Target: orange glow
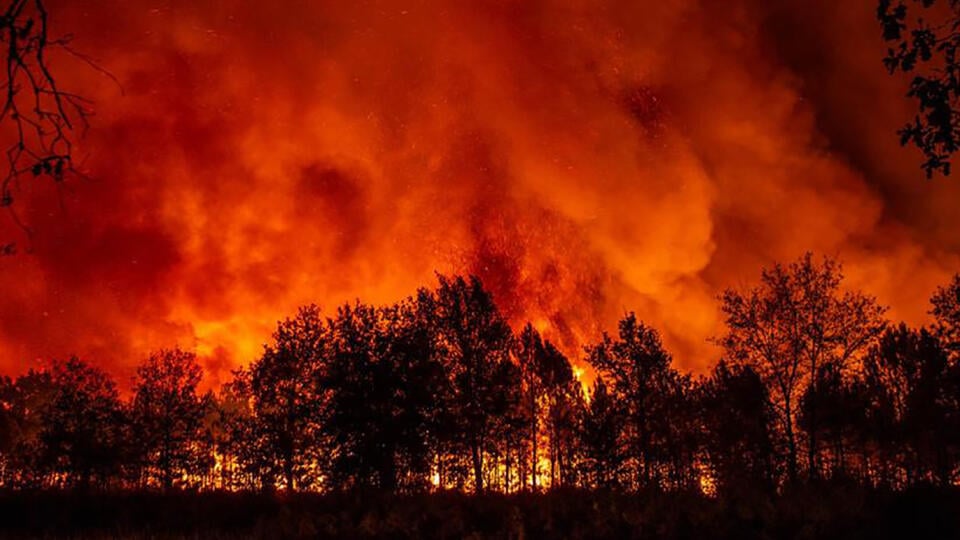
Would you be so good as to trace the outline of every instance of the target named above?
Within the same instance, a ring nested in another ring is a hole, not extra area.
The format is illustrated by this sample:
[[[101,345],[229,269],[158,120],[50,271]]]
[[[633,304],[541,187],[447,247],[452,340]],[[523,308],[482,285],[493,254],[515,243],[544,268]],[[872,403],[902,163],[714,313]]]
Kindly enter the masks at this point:
[[[709,474],[705,473],[701,473],[699,480],[699,486],[702,493],[707,496],[713,497],[717,495],[717,487],[715,478]]]
[[[77,61],[57,56],[65,85],[95,99],[98,113],[78,151],[89,181],[23,186],[20,211],[36,233],[28,254],[0,259],[0,368],[20,373],[36,359],[76,353],[110,368],[122,380],[151,349],[177,345],[198,350],[214,384],[257,356],[278,320],[313,301],[329,312],[344,301],[392,302],[434,283],[434,272],[478,274],[516,325],[529,320],[572,358],[630,309],[659,330],[682,369],[703,370],[719,355],[706,339],[720,330],[715,294],[754,279],[761,266],[811,250],[841,257],[852,283],[892,306],[891,317],[925,323],[929,293],[958,269],[960,188],[956,181],[922,182],[918,156],[898,147],[894,132],[910,114],[903,81],[886,76],[872,1],[733,2],[453,1],[300,2],[294,3],[109,0],[93,2],[50,1],[58,32],[75,34],[75,45],[114,73],[124,90]],[[0,239],[21,234],[4,220]],[[577,377],[592,378],[582,365]]]

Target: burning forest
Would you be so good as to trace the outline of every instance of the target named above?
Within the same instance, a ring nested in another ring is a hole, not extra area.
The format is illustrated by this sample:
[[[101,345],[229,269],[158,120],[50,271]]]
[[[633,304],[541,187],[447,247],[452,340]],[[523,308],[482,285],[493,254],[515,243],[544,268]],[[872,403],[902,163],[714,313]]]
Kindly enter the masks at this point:
[[[758,1],[679,0],[255,2],[236,0],[6,0],[0,3],[0,41],[5,51],[0,136],[8,167],[0,178],[0,508],[15,536],[198,534],[274,537],[380,536],[615,537],[682,536],[686,526],[715,537],[875,537],[900,532],[911,504],[928,501],[936,523],[955,513],[960,477],[960,188],[950,172],[960,146],[959,5],[955,0]],[[69,508],[133,508],[147,525],[106,520],[83,532]],[[188,508],[211,508],[180,530],[166,525]],[[31,504],[58,517],[49,523],[24,510]],[[346,519],[329,507],[376,517]],[[393,529],[392,518],[424,529]],[[813,503],[794,520],[790,507]]]

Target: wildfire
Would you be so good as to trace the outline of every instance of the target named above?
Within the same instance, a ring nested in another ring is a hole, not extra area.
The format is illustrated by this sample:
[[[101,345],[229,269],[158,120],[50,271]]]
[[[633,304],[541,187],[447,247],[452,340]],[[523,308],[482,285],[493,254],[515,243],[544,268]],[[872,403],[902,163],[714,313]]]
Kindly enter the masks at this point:
[[[787,260],[806,250],[841,254],[851,281],[897,309],[890,316],[923,323],[931,290],[957,268],[956,217],[943,202],[957,200],[957,183],[917,183],[915,158],[892,137],[908,107],[900,83],[883,72],[871,3],[791,2],[770,10],[746,0],[730,3],[460,2],[318,2],[284,5],[244,2],[82,2],[50,1],[58,32],[76,35],[76,46],[115,74],[123,89],[68,56],[54,59],[69,87],[95,99],[98,115],[78,150],[88,178],[55,188],[24,184],[18,208],[35,235],[28,239],[11,223],[0,224],[2,237],[21,238],[26,254],[0,258],[0,368],[13,373],[27,368],[24,359],[79,354],[125,375],[151,349],[179,344],[197,348],[214,380],[257,357],[277,320],[314,301],[330,312],[345,301],[392,302],[434,282],[434,272],[479,274],[513,325],[530,321],[572,358],[630,309],[657,328],[683,368],[702,369],[719,355],[706,338],[717,333],[716,292],[745,279],[770,260]],[[786,21],[794,35],[817,32],[810,49],[796,50],[771,31]],[[836,86],[807,84],[822,70],[831,70]],[[581,365],[575,374],[585,386],[593,376]]]

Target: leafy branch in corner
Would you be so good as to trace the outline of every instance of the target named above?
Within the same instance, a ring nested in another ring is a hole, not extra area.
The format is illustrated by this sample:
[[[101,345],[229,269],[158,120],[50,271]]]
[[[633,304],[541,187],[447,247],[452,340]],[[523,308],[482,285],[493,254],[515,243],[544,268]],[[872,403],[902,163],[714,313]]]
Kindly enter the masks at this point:
[[[0,208],[7,209],[15,223],[30,237],[31,231],[14,210],[15,195],[23,177],[48,178],[59,184],[75,171],[73,164],[73,144],[77,133],[83,133],[88,126],[88,118],[92,115],[91,100],[61,88],[49,62],[49,51],[58,49],[78,58],[102,72],[89,58],[73,50],[70,35],[54,39],[50,37],[49,14],[43,0],[9,0],[0,17],[0,43],[6,55],[5,73],[0,79],[0,128],[11,140],[5,151],[8,164],[7,170],[0,178]],[[16,250],[13,244],[0,245],[0,254],[11,254]]]
[[[907,96],[917,101],[918,111],[914,118],[898,131],[901,145],[912,144],[923,152],[925,160],[922,167],[930,179],[936,172],[949,176],[951,169],[951,158],[960,148],[960,68],[957,55],[960,47],[960,0],[879,0],[877,16],[881,26],[883,38],[890,46],[883,61],[891,75],[898,72],[914,74]]]

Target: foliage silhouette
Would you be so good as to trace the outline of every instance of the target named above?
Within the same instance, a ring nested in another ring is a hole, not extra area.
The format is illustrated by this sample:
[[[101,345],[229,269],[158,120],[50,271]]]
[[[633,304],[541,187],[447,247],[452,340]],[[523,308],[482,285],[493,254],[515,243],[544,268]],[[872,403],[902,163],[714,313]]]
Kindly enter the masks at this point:
[[[104,486],[119,467],[123,437],[122,408],[116,385],[105,372],[74,357],[66,361],[55,361],[50,370],[48,399],[40,405],[40,429],[37,437],[36,458],[37,476],[45,476],[47,484],[88,490],[94,481]]]
[[[200,446],[202,423],[206,406],[197,389],[202,376],[202,370],[193,353],[174,349],[159,351],[153,354],[138,368],[134,388],[134,394],[130,415],[133,433],[137,444],[140,481],[148,485],[159,485],[168,490],[172,488],[175,482],[199,476],[209,455],[204,455]]]
[[[512,334],[506,321],[497,309],[492,297],[482,286],[478,278],[448,278],[440,276],[438,289],[432,294],[422,292],[421,297],[433,307],[433,326],[436,346],[444,360],[451,387],[450,405],[453,409],[453,444],[460,447],[470,462],[474,490],[481,493],[484,488],[484,461],[489,445],[493,443],[498,434],[493,419],[504,414],[510,406],[509,389],[497,384],[499,373],[509,369]]]
[[[700,389],[700,403],[704,425],[704,449],[712,466],[712,473],[720,493],[735,490],[750,490],[771,491],[776,483],[774,445],[772,429],[774,422],[774,413],[769,402],[769,394],[760,376],[748,365],[732,365],[722,360],[714,369],[709,379],[704,380]]]
[[[260,492],[256,500],[306,501],[317,493],[366,501],[384,494],[413,498],[425,493],[475,492],[478,502],[494,492],[548,497],[545,493],[588,493],[591,498],[637,491],[648,501],[714,500],[733,505],[781,500],[804,504],[805,497],[849,491],[868,498],[932,485],[947,494],[960,471],[960,364],[956,351],[956,279],[932,296],[936,327],[885,326],[882,309],[870,296],[844,288],[839,263],[806,255],[793,263],[765,269],[757,285],[743,292],[729,291],[720,299],[729,326],[718,340],[727,354],[708,375],[695,378],[678,370],[656,331],[627,312],[615,336],[605,335],[585,348],[581,362],[594,368],[588,391],[565,356],[528,323],[515,335],[477,277],[439,277],[437,286],[390,305],[346,304],[327,317],[313,304],[280,322],[261,356],[214,392],[202,393],[202,371],[194,354],[177,349],[157,351],[140,364],[129,397],[123,398],[107,373],[75,358],[15,377],[0,378],[0,488],[24,495],[32,491],[94,493],[160,491],[172,499],[187,491]],[[769,514],[786,530],[795,525],[778,509]]]
[[[72,174],[76,176],[74,149],[77,138],[86,130],[89,117],[93,114],[92,102],[81,95],[64,89],[51,62],[51,54],[58,52],[74,57],[116,82],[115,78],[87,56],[73,49],[73,35],[54,36],[51,32],[51,14],[44,0],[8,0],[0,4],[0,43],[6,60],[4,74],[0,79],[0,125],[11,140],[3,142],[8,164],[5,174],[0,175],[0,209],[6,209],[12,219],[29,237],[33,233],[13,209],[22,176],[27,175],[33,178],[46,177],[59,184]],[[0,255],[10,255],[16,252],[16,243],[0,243]]]
[[[883,38],[890,45],[883,63],[890,73],[900,72],[913,74],[907,96],[917,101],[918,114],[898,132],[902,145],[910,144],[921,150],[925,159],[922,167],[929,179],[934,173],[951,174],[951,159],[960,144],[960,111],[957,106],[960,95],[960,65],[957,54],[960,47],[960,3],[956,0],[879,0],[877,11]]]
[[[800,445],[796,422],[798,403],[805,388],[809,387],[807,417],[807,471],[812,479],[820,473],[819,423],[815,402],[819,395],[816,389],[820,369],[827,365],[841,371],[860,358],[885,325],[883,318],[886,308],[878,305],[875,299],[858,291],[842,290],[841,283],[843,278],[841,265],[828,257],[817,263],[811,253],[788,265],[777,264],[762,272],[760,285],[746,291],[728,290],[721,295],[721,309],[726,317],[727,333],[716,340],[724,349],[730,361],[751,366],[767,385],[785,440],[788,476],[793,482],[798,478]]]
[[[258,476],[264,480],[264,489],[272,489],[278,482],[290,490],[318,485],[320,481],[314,463],[327,457],[322,451],[325,435],[318,430],[328,412],[329,391],[319,384],[327,367],[324,363],[326,349],[329,345],[329,330],[316,305],[300,308],[296,317],[280,322],[274,334],[274,343],[266,346],[262,357],[250,367],[250,389],[252,395],[255,425],[251,431],[257,438],[250,442],[266,455],[261,465],[273,470],[259,472]]]
[[[614,395],[622,404],[625,419],[624,452],[627,458],[626,466],[632,471],[634,489],[640,489],[665,487],[663,477],[673,465],[684,466],[687,471],[692,470],[691,464],[670,463],[670,447],[675,439],[670,425],[685,413],[685,389],[681,376],[672,366],[672,359],[663,347],[658,332],[638,321],[632,312],[619,322],[619,337],[615,340],[604,333],[600,343],[587,349],[587,360],[610,385]],[[685,483],[685,479],[673,478],[676,487]],[[674,466],[673,475],[678,472]]]

